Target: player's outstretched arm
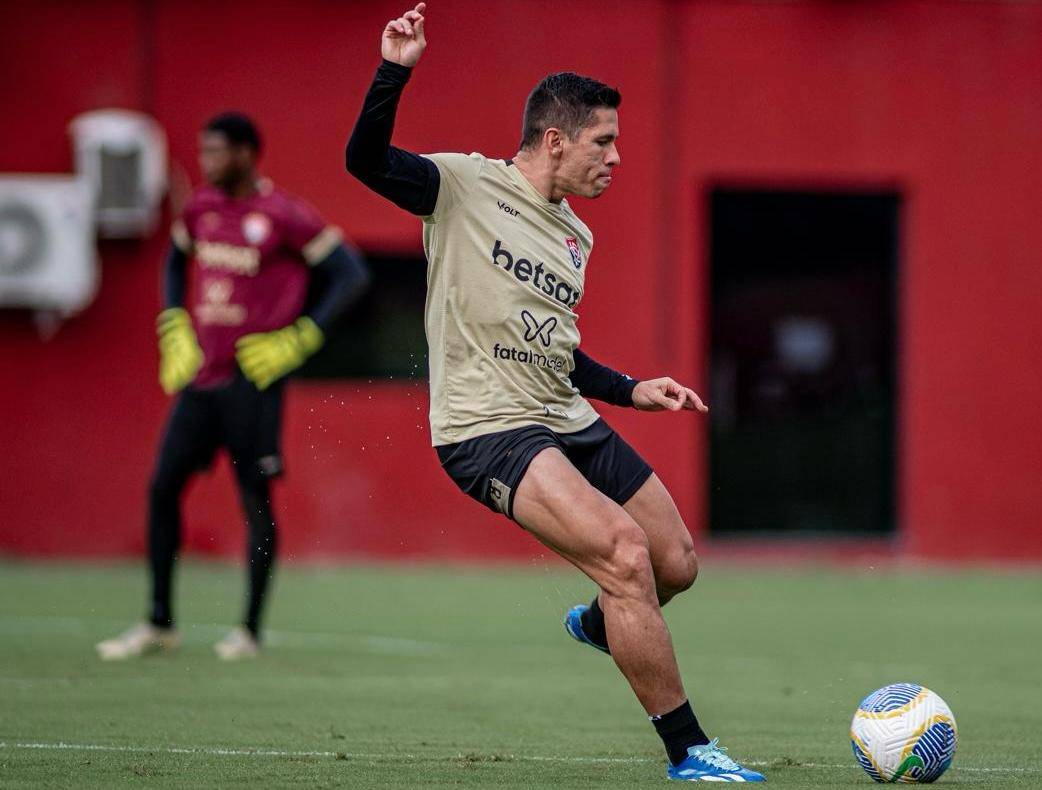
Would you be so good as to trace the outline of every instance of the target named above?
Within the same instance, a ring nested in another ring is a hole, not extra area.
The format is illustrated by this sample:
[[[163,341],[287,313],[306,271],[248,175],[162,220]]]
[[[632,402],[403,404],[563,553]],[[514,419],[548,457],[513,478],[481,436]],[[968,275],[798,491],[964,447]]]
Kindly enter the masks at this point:
[[[635,386],[632,393],[633,404],[637,409],[647,411],[678,411],[683,409],[707,412],[708,408],[695,391],[678,383],[670,377],[663,377],[654,379],[642,381]]]
[[[390,145],[398,103],[405,86],[426,45],[423,12],[426,4],[421,3],[397,19],[390,20],[384,28],[381,41],[382,62],[367,93],[361,112],[346,149],[346,166],[348,171],[368,187],[407,211],[420,216],[426,216],[434,212],[440,184],[440,175],[436,165],[430,160],[408,151]]]
[[[569,376],[572,383],[584,397],[590,398],[621,406],[632,406],[640,410],[651,411],[678,411],[683,409],[707,412],[708,408],[694,391],[679,384],[671,378],[665,377],[642,381],[637,381],[594,360],[579,348],[574,351],[574,367]]]

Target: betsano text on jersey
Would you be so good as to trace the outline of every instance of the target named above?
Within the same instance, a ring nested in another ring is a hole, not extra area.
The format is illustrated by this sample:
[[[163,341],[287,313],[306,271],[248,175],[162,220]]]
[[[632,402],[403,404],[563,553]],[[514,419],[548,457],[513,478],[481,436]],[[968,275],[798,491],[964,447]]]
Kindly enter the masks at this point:
[[[507,271],[512,271],[518,281],[530,283],[532,287],[552,297],[570,309],[578,303],[582,294],[580,290],[563,281],[559,281],[555,274],[544,269],[544,265],[541,261],[534,265],[527,258],[514,258],[513,254],[506,250],[501,240],[497,239],[492,249],[491,258],[493,265],[501,266]]]

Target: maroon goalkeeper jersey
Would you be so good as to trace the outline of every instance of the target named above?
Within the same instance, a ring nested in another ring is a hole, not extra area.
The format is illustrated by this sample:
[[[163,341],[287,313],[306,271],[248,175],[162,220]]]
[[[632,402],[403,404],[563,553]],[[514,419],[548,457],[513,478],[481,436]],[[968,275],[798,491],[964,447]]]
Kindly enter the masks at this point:
[[[293,322],[301,313],[306,296],[309,276],[308,267],[327,257],[341,240],[339,229],[327,224],[313,207],[302,200],[274,187],[269,181],[261,181],[255,194],[246,198],[232,198],[220,190],[209,186],[197,189],[172,229],[173,242],[191,258],[192,284],[189,309],[205,360],[192,385],[203,389],[227,384],[236,373],[235,343],[242,335],[279,329]]]

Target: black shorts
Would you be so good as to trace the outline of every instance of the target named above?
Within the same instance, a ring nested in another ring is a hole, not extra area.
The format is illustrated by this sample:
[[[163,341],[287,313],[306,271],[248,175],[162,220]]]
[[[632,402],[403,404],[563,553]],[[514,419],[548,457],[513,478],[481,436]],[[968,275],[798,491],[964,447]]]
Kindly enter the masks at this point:
[[[269,478],[278,477],[283,470],[280,442],[283,393],[283,382],[278,382],[262,392],[240,374],[227,386],[210,389],[186,389],[178,397],[170,413],[160,447],[157,468],[162,472],[178,476],[209,467],[217,451],[222,447],[227,448],[238,475],[259,475]]]
[[[513,518],[513,496],[530,463],[537,453],[549,447],[560,449],[592,486],[622,506],[650,477],[653,470],[630,445],[623,440],[603,419],[598,419],[592,426],[574,433],[559,434],[544,426],[536,425],[494,433],[435,448],[443,468],[463,492],[494,510]]]

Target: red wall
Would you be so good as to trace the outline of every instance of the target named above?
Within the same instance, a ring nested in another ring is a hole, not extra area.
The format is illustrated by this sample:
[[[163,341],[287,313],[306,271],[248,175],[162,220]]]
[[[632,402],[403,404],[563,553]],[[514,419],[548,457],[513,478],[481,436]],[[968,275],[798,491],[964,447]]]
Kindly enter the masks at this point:
[[[505,157],[515,152],[524,95],[543,74],[568,68],[593,74],[622,89],[622,170],[607,197],[576,205],[597,238],[581,325],[585,349],[637,375],[671,374],[705,390],[705,187],[721,180],[800,184],[895,184],[907,198],[902,256],[900,521],[903,546],[920,556],[1042,557],[1042,420],[1033,408],[1042,394],[1042,318],[1035,308],[1042,281],[1036,253],[1041,247],[1038,133],[1042,128],[1042,7],[1027,4],[897,3],[574,2],[509,5],[442,0],[429,12],[430,47],[403,100],[395,141],[416,150],[478,150]],[[398,4],[156,2],[106,2],[11,4],[0,32],[0,115],[4,120],[0,171],[64,171],[72,164],[64,126],[78,111],[112,105],[147,109],[165,125],[173,158],[195,178],[195,130],[209,114],[233,106],[258,117],[268,142],[264,170],[283,186],[306,195],[365,248],[418,250],[420,223],[365,191],[342,171],[342,147],[378,58],[379,30]],[[24,314],[0,315],[4,384],[0,389],[0,436],[5,469],[0,484],[0,552],[112,555],[141,551],[145,488],[166,403],[155,383],[154,315],[158,308],[158,263],[165,241],[160,237],[143,243],[104,243],[103,288],[96,304],[44,343]],[[456,493],[429,450],[423,385],[340,383],[293,385],[285,436],[289,474],[276,496],[289,555],[531,556],[542,551],[519,530]],[[692,415],[641,415],[608,408],[609,419],[646,455],[669,485],[694,532],[704,531],[704,423]],[[191,489],[187,511],[189,548],[218,554],[237,549],[242,535],[225,468]],[[614,315],[627,313],[624,343]]]

